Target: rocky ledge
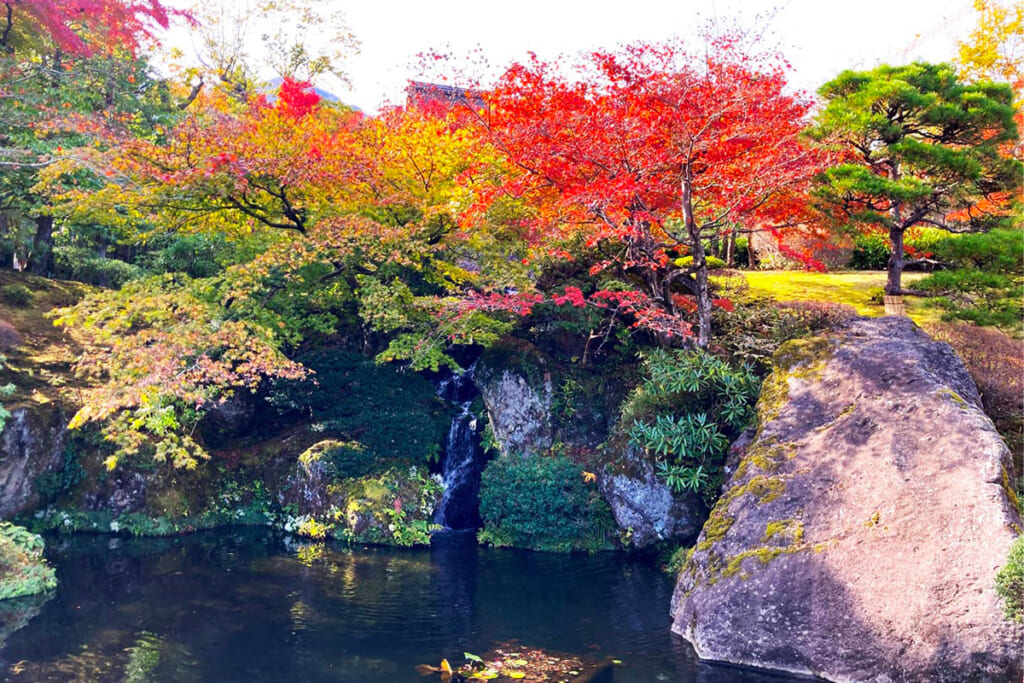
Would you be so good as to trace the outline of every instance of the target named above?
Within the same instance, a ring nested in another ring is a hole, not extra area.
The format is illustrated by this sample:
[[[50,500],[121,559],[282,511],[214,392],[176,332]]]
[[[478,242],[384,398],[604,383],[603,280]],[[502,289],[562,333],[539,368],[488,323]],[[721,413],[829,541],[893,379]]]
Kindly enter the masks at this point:
[[[830,336],[785,344],[776,356],[776,369],[765,385],[759,405],[760,429],[701,533],[679,579],[673,601],[674,630],[692,642],[701,658],[814,675],[836,681],[1020,681],[1024,667],[1024,632],[1003,617],[993,580],[1021,526],[1011,488],[1010,454],[981,407],[977,388],[949,346],[932,341],[906,318],[857,319]]]

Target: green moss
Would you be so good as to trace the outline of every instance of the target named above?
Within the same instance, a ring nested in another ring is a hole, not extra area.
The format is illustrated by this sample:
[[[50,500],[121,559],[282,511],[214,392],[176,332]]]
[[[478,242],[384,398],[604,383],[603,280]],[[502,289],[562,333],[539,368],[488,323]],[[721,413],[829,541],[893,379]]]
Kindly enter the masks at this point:
[[[733,525],[735,520],[726,514],[727,507],[719,503],[712,512],[704,526],[702,532],[703,540],[695,547],[701,551],[707,551],[717,542],[721,540]]]
[[[956,392],[953,390],[948,388],[945,388],[938,390],[937,395],[948,397],[962,409],[966,410],[970,408],[970,404]]]
[[[804,536],[804,530],[802,522],[792,519],[787,519],[769,522],[766,526],[764,537],[765,541],[779,540],[787,542],[789,544],[802,544]]]
[[[1021,501],[1015,491],[1010,481],[1010,476],[1007,467],[1002,467],[1002,486],[1011,504],[1017,511],[1023,511],[1021,505]]]
[[[808,339],[794,339],[786,342],[779,347],[773,358],[773,371],[763,383],[760,397],[757,406],[759,421],[759,431],[780,413],[788,398],[790,378],[810,379],[820,373],[833,353],[833,342],[823,337],[816,337]]]
[[[761,547],[748,550],[730,558],[721,572],[720,577],[724,578],[735,575],[740,571],[743,561],[752,557],[757,558],[764,565],[769,564],[772,560],[781,555],[796,552],[795,548],[771,547]]]

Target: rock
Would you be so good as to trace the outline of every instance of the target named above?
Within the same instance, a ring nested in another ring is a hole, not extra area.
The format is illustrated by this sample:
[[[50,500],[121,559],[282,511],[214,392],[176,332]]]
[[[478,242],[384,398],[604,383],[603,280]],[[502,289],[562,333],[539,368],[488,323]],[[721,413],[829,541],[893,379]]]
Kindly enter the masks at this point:
[[[0,517],[7,518],[34,506],[38,499],[35,490],[36,479],[42,474],[60,465],[64,446],[66,420],[61,410],[53,403],[35,406],[13,408],[0,435]]]
[[[550,413],[553,393],[551,376],[541,353],[525,341],[513,340],[489,350],[481,357],[476,374],[476,382],[482,396],[492,430],[502,455],[516,454],[521,455],[537,454],[549,450],[553,443],[553,432]]]
[[[625,459],[627,466],[618,468],[618,472],[607,473],[599,479],[601,491],[610,506],[617,525],[629,539],[633,547],[640,549],[665,540],[684,542],[692,539],[698,532],[706,516],[706,508],[695,493],[675,497],[668,486],[658,478],[651,464],[637,454],[633,448],[627,448]]]
[[[932,341],[906,318],[856,319],[830,337],[786,344],[777,352],[775,373],[766,381],[759,406],[760,430],[711,514],[681,575],[673,600],[673,630],[691,641],[701,658],[816,675],[834,681],[1019,681],[1024,673],[1024,631],[1003,618],[993,580],[1021,526],[1021,519],[1009,500],[1010,454],[980,406],[979,393],[949,346]]]
[[[247,436],[253,431],[256,408],[254,400],[251,394],[239,392],[212,406],[203,417],[198,425],[205,443],[212,447],[218,447],[232,439]]]

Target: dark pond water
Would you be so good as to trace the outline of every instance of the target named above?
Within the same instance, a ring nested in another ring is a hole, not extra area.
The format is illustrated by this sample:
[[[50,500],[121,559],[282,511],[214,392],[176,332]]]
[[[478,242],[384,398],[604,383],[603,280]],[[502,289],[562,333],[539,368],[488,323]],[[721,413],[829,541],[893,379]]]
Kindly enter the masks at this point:
[[[0,650],[0,669],[8,681],[360,681],[431,681],[414,672],[415,664],[438,662],[442,656],[461,663],[463,652],[481,653],[512,639],[524,646],[623,660],[614,682],[699,681],[703,683],[760,682],[794,680],[698,662],[686,643],[669,632],[668,608],[673,583],[649,564],[612,555],[569,556],[478,548],[466,535],[447,535],[428,550],[298,545],[262,528],[201,533],[174,539],[131,539],[94,536],[49,539],[47,555],[57,568],[61,586],[49,601],[0,609],[7,636]]]

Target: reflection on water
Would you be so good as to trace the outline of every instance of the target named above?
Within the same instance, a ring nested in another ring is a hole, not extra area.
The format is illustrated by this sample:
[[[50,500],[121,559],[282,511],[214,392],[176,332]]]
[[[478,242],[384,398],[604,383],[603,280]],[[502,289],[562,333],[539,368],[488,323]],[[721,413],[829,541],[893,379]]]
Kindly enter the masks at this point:
[[[264,529],[204,532],[183,538],[126,540],[93,535],[49,540],[47,554],[58,570],[59,587],[52,599],[34,606],[0,645],[0,665],[10,681],[423,681],[413,667],[445,657],[460,663],[463,652],[486,652],[503,641],[516,640],[526,646],[624,660],[614,681],[697,681],[708,683],[779,681],[784,679],[697,662],[687,644],[669,633],[668,606],[673,583],[649,565],[611,555],[571,556],[477,548],[470,534],[445,534],[429,550],[349,549],[336,544],[298,545]]]

